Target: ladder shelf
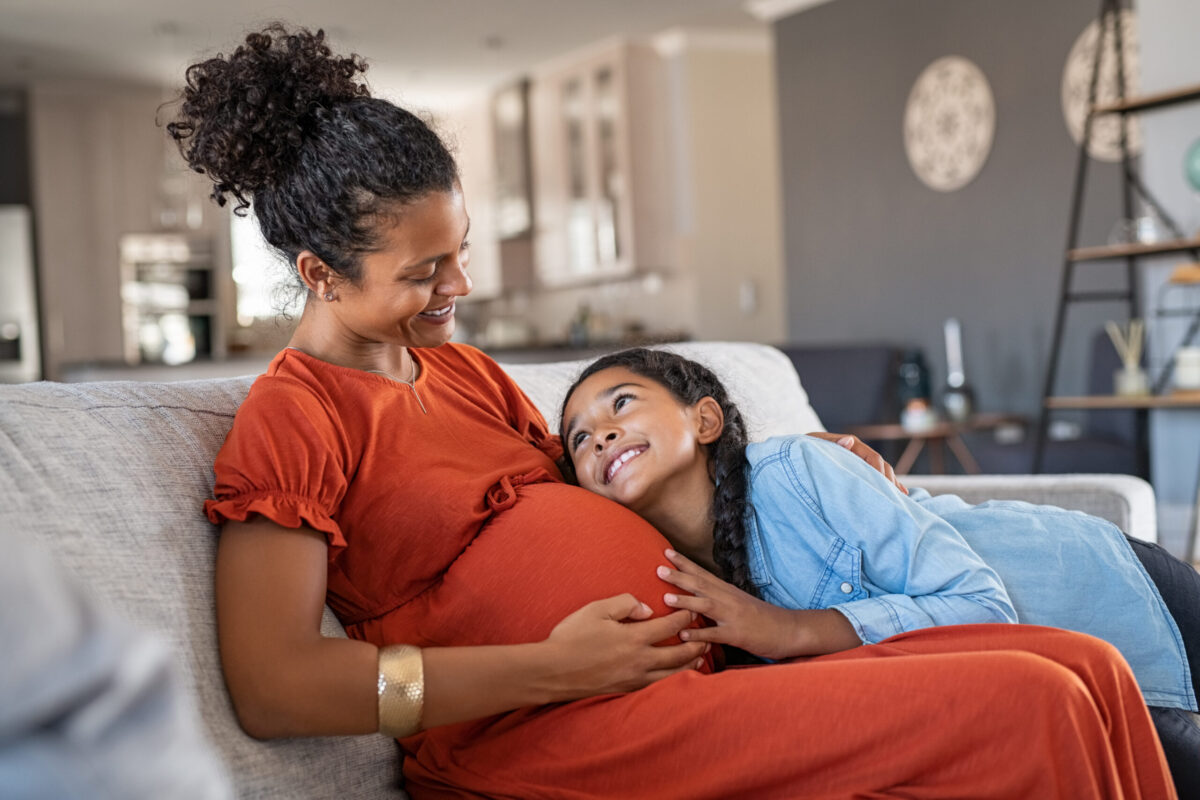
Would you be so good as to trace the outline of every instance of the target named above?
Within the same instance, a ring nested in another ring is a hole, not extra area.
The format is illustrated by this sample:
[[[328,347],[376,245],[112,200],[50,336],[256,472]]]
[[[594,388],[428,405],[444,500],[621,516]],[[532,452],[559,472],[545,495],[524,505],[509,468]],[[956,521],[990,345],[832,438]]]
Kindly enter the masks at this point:
[[[1200,233],[1186,235],[1144,185],[1133,161],[1126,124],[1129,115],[1162,109],[1184,103],[1200,101],[1200,83],[1141,96],[1126,96],[1126,73],[1119,16],[1128,0],[1100,0],[1099,19],[1100,27],[1089,88],[1088,113],[1080,141],[1060,287],[1036,433],[1033,472],[1042,472],[1051,410],[1069,408],[1096,408],[1092,401],[1054,396],[1054,389],[1065,331],[1066,313],[1071,304],[1079,302],[1107,302],[1124,304],[1129,318],[1141,316],[1138,295],[1138,261],[1143,258],[1187,252],[1200,262]],[[1162,220],[1172,239],[1154,242],[1132,242],[1095,246],[1078,246],[1088,168],[1092,162],[1089,150],[1096,117],[1109,114],[1121,115],[1120,149],[1121,153],[1121,217],[1134,219],[1135,196]],[[1135,412],[1138,473],[1149,478],[1148,431],[1148,409],[1181,406],[1177,400],[1160,400],[1174,370],[1174,351],[1193,342],[1200,330],[1200,306],[1171,314],[1191,317],[1186,332],[1152,382],[1150,398],[1143,402],[1107,400],[1107,407],[1131,408]],[[1081,263],[1124,262],[1124,288],[1099,291],[1077,291],[1072,288],[1075,267]],[[1116,56],[1116,102],[1097,103],[1098,85],[1107,36],[1110,31]]]
[[[1113,103],[1093,105],[1092,114],[1097,115],[1111,113],[1129,114],[1169,107],[1177,104],[1200,100],[1200,85],[1196,85],[1139,97],[1130,98]]]

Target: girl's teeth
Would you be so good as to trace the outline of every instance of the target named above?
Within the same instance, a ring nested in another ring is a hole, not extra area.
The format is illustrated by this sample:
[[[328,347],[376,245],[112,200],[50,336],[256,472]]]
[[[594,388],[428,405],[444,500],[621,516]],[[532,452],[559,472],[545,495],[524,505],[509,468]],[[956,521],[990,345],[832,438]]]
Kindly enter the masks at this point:
[[[617,458],[610,467],[606,476],[606,481],[610,481],[620,467],[641,453],[643,449],[635,448],[627,451]]]

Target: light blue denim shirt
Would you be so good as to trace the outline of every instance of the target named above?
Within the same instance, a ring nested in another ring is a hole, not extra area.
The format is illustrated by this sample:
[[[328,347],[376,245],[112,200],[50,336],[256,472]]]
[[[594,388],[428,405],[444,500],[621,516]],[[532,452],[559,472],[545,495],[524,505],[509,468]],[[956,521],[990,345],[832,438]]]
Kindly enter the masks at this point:
[[[1015,621],[1071,629],[1096,636],[1116,645],[1131,665],[1148,704],[1197,710],[1181,636],[1159,593],[1118,528],[1107,521],[1078,512],[1011,501],[994,501],[971,507],[956,496],[933,497],[918,488],[906,497],[863,461],[835,444],[804,435],[750,444],[746,452],[750,467],[747,548],[752,579],[766,602],[794,609],[834,608],[847,617],[864,643],[873,643],[908,630],[937,625]]]

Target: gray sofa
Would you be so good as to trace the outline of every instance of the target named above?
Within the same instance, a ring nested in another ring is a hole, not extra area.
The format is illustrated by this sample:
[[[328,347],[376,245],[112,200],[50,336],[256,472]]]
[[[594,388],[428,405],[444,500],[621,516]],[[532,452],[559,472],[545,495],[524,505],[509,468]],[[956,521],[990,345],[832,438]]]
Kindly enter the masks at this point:
[[[239,796],[250,798],[404,798],[395,743],[378,736],[257,742],[244,734],[237,725],[220,673],[213,606],[212,569],[218,532],[202,517],[201,504],[211,491],[211,465],[252,377],[172,383],[46,383],[0,386],[0,527],[35,536],[102,598],[131,620],[156,632],[172,646],[210,736],[230,770]],[[1155,539],[1153,492],[1147,483],[1130,476],[909,477],[908,483],[979,499],[990,497],[1022,498],[1083,509],[1109,518],[1137,537]],[[675,347],[715,367],[744,408],[754,438],[821,428],[790,361],[776,349],[755,344],[693,343]],[[510,372],[553,422],[561,394],[582,362],[509,365]],[[345,635],[327,608],[323,625],[327,636]]]

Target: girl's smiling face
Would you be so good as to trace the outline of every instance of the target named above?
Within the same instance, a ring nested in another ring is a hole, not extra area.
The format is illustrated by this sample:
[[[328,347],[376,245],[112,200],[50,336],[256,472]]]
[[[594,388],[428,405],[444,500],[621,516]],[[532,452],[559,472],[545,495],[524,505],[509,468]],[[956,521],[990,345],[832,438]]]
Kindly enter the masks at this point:
[[[664,386],[623,367],[610,367],[587,377],[573,392],[564,407],[563,447],[574,467],[580,486],[644,514],[672,492],[670,487],[694,482],[698,475],[708,480],[708,460],[705,445],[715,439],[707,434],[704,404],[715,402],[709,397],[690,407],[682,403]]]

